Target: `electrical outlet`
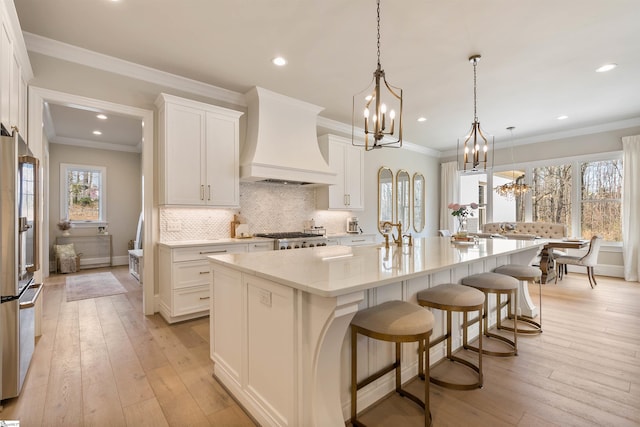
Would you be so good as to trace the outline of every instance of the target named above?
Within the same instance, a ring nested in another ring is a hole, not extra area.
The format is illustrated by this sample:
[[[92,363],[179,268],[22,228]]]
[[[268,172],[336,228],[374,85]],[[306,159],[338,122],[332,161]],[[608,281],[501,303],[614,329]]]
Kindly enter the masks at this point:
[[[271,307],[272,303],[272,293],[269,291],[262,289],[259,290],[260,302],[263,304],[269,307]]]
[[[181,221],[177,220],[169,220],[167,224],[167,231],[170,232],[174,232],[181,231]]]

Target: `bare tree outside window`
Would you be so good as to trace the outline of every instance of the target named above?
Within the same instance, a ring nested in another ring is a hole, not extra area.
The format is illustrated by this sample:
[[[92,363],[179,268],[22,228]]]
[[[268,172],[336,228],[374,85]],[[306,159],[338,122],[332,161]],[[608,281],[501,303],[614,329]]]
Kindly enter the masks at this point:
[[[532,183],[532,218],[534,222],[542,222],[559,223],[567,225],[569,235],[572,235],[571,224],[571,212],[572,168],[570,164],[555,166],[533,168]]]
[[[614,160],[598,161],[581,163],[581,225],[583,238],[590,238],[594,235],[599,235],[607,241],[622,241],[622,233],[621,211],[622,205],[622,160]]]
[[[82,223],[105,222],[105,199],[104,194],[105,188],[106,168],[97,166],[61,164],[61,218],[65,218],[72,222]]]

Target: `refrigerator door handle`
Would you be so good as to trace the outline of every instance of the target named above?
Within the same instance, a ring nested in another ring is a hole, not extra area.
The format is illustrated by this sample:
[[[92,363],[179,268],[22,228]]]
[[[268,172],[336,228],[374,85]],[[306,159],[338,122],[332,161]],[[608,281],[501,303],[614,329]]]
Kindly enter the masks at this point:
[[[19,305],[20,310],[34,307],[37,300],[43,288],[43,284],[33,284],[22,294],[30,296],[29,300],[20,302]]]

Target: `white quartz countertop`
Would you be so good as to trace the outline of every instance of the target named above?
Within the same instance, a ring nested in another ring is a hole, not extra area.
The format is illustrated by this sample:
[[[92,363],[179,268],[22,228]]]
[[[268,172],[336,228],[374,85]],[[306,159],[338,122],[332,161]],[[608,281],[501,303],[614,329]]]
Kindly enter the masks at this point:
[[[170,248],[193,247],[204,246],[210,246],[234,244],[241,244],[265,242],[273,242],[273,239],[258,237],[251,237],[249,238],[226,238],[203,240],[176,241],[168,242],[160,242],[157,244]]]
[[[450,268],[454,265],[469,263],[493,256],[506,255],[542,246],[547,241],[543,239],[530,240],[482,239],[476,244],[455,244],[447,237],[429,237],[416,239],[413,247],[404,247],[391,246],[388,250],[382,244],[352,247],[344,246],[331,246],[291,250],[217,255],[208,256],[212,263],[225,266],[271,280],[304,291],[324,297],[334,297],[428,274]]]

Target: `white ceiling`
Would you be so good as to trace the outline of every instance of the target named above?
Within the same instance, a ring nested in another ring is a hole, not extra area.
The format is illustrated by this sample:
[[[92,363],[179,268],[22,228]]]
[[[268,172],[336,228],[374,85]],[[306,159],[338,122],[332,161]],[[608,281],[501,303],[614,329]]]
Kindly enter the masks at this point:
[[[437,150],[454,149],[458,138],[467,132],[473,119],[473,69],[467,58],[474,53],[483,55],[478,67],[478,117],[486,132],[496,135],[496,142],[509,139],[508,126],[516,126],[515,138],[524,139],[602,125],[615,126],[621,121],[640,118],[640,2],[636,0],[549,0],[527,1],[499,0],[383,0],[381,7],[381,62],[390,83],[404,89],[405,104],[404,127],[405,140]],[[185,0],[178,2],[167,0],[15,0],[17,12],[24,31],[241,93],[256,85],[324,107],[321,116],[345,123],[351,123],[352,96],[368,85],[376,65],[376,5],[374,0]],[[280,54],[290,61],[285,68],[277,68],[269,61]],[[608,73],[595,73],[596,68],[611,61],[620,65]],[[421,124],[415,120],[422,115],[429,119]],[[556,120],[562,114],[570,117],[564,121]]]

